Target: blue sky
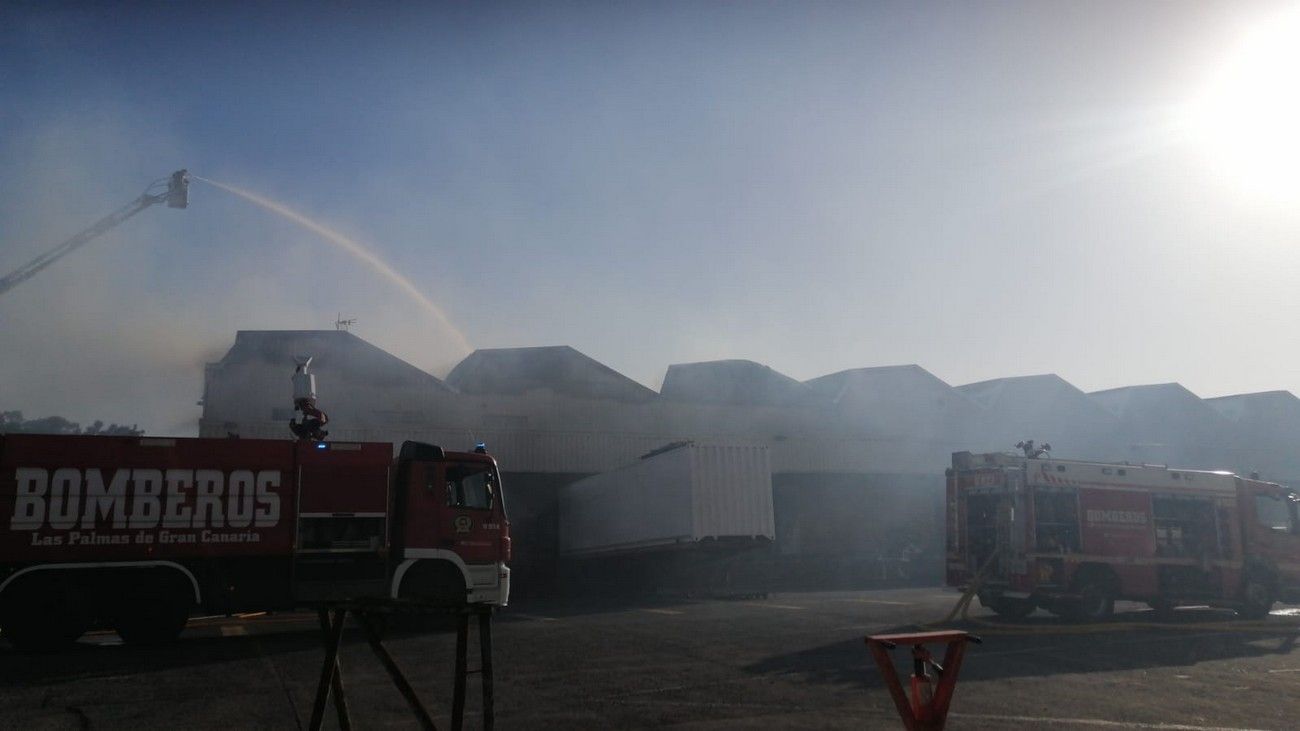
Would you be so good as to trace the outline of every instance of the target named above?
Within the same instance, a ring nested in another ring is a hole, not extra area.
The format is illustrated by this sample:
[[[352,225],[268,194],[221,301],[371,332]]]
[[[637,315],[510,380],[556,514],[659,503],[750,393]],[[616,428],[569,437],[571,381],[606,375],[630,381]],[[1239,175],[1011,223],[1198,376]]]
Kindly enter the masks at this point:
[[[180,167],[269,196],[363,242],[426,291],[478,347],[569,344],[654,388],[671,362],[748,357],[801,379],[858,366],[917,362],[951,383],[1053,371],[1086,389],[1178,380],[1204,396],[1279,388],[1297,390],[1297,217],[1293,201],[1255,195],[1229,182],[1196,145],[1169,132],[1170,111],[1195,95],[1239,34],[1280,7],[1273,3],[716,3],[646,4],[125,4],[8,3],[0,11],[0,270],[7,271],[131,199],[152,180]],[[331,327],[337,312],[358,319],[356,333],[440,375],[459,359],[447,336],[382,279],[305,231],[214,188],[195,182],[188,211],[151,210],[1,298],[0,405],[29,412],[142,422],[156,432],[192,429],[204,361],[217,359],[239,329]]]

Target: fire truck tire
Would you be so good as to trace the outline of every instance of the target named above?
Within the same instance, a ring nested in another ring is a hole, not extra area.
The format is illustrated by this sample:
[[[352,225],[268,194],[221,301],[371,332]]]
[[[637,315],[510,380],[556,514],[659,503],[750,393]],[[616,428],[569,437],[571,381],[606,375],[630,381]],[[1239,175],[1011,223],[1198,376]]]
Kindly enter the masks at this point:
[[[132,645],[154,645],[168,643],[178,638],[186,625],[193,602],[190,587],[182,578],[172,572],[151,571],[131,584],[131,590],[117,608],[114,628],[123,641]]]
[[[991,602],[989,606],[997,615],[1009,619],[1023,619],[1033,613],[1037,607],[1034,602],[1024,599],[1000,598]]]
[[[25,578],[6,590],[0,620],[4,636],[16,649],[26,652],[40,652],[57,650],[72,644],[89,628],[92,618],[87,614],[88,604],[79,594],[74,584],[59,576],[34,575]]]
[[[451,563],[441,560],[422,560],[413,565],[403,578],[399,591],[399,597],[425,600],[437,606],[455,607],[464,606],[467,601],[467,587],[459,569]]]
[[[1161,620],[1166,620],[1174,618],[1176,605],[1173,601],[1163,598],[1157,598],[1148,602],[1148,606],[1153,610],[1157,618]]]
[[[1116,583],[1114,577],[1105,570],[1082,572],[1077,579],[1072,593],[1079,597],[1064,604],[1062,614],[1068,619],[1075,621],[1103,621],[1113,616],[1116,593]]]
[[[1252,573],[1247,575],[1243,591],[1243,604],[1238,612],[1242,618],[1254,620],[1261,619],[1268,615],[1276,599],[1273,582],[1258,573]]]
[[[454,608],[464,606],[467,602],[465,583],[458,568],[449,562],[441,560],[421,560],[412,566],[403,578],[399,590],[399,598],[420,600],[436,606]],[[448,632],[456,630],[456,617],[450,614],[413,612],[409,613],[396,613],[385,616],[375,626],[381,636],[414,635]]]

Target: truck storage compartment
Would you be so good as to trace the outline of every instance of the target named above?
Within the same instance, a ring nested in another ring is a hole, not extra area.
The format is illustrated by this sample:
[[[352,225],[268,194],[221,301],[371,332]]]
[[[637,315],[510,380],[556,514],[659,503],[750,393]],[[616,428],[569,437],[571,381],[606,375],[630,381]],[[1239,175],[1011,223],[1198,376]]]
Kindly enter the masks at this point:
[[[366,444],[337,442],[324,445],[302,444],[297,447],[300,480],[298,524],[293,577],[293,596],[300,601],[330,601],[365,596],[384,596],[388,593],[387,566],[390,446],[386,444]]]
[[[1007,543],[1006,535],[1010,530],[1009,523],[1011,511],[1011,496],[1004,494],[971,494],[966,499],[966,542],[968,553],[968,569],[974,573],[985,567],[990,558]],[[996,576],[1005,576],[1004,572],[1000,571],[998,566],[990,567],[991,573]]]

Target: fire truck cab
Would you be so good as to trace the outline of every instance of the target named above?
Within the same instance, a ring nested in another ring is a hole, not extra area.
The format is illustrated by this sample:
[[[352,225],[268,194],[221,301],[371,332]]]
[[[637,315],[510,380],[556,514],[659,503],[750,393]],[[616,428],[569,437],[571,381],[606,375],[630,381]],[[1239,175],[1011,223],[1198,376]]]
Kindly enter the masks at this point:
[[[1300,499],[1295,491],[1277,484],[1220,472],[1173,469],[1164,466],[1102,463],[988,453],[957,452],[947,473],[947,583],[965,589],[980,575],[977,591],[981,604],[1004,616],[1021,617],[1039,608],[1082,621],[1110,616],[1116,599],[1142,601],[1163,612],[1183,603],[1234,608],[1245,617],[1262,618],[1276,601],[1300,602]]]

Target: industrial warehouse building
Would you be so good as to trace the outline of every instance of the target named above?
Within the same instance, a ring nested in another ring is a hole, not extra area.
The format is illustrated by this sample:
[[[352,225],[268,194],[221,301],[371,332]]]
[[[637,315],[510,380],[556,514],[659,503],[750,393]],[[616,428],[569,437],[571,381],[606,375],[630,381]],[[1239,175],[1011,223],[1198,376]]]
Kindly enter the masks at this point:
[[[1300,399],[1282,391],[1203,400],[1176,384],[1131,387],[1087,394],[1053,375],[1006,378],[954,388],[917,365],[859,368],[800,382],[755,362],[736,360],[671,365],[658,393],[567,346],[477,350],[440,380],[346,331],[240,331],[224,358],[206,367],[200,434],[206,437],[288,438],[293,355],[311,355],[332,440],[400,442],[411,439],[464,449],[485,441],[499,462],[515,536],[518,592],[528,594],[551,586],[559,561],[558,491],[579,479],[620,468],[668,444],[691,441],[763,446],[770,455],[776,538],[768,561],[777,588],[832,588],[885,580],[938,580],[942,564],[943,476],[953,451],[1003,451],[1023,437],[1051,441],[1058,457],[1158,463],[1259,473],[1268,480],[1300,477],[1300,465],[1289,447],[1300,430]]]

